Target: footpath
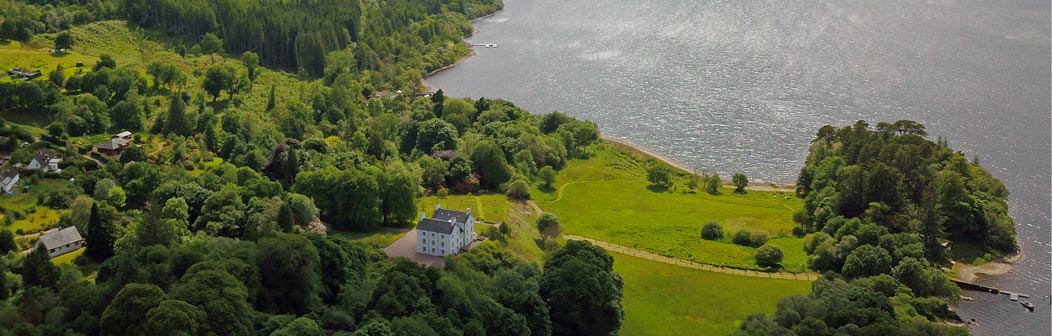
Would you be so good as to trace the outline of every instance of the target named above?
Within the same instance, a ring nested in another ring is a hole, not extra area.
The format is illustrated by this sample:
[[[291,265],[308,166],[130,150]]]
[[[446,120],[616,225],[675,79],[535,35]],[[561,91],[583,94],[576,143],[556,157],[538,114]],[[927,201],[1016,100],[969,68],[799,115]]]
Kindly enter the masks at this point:
[[[576,240],[587,241],[606,250],[631,256],[650,260],[667,264],[706,271],[736,275],[766,278],[790,280],[800,280],[815,281],[821,276],[816,273],[763,272],[730,268],[703,264],[681,259],[672,258],[640,250],[574,235],[568,235],[564,234],[563,237],[569,240]]]

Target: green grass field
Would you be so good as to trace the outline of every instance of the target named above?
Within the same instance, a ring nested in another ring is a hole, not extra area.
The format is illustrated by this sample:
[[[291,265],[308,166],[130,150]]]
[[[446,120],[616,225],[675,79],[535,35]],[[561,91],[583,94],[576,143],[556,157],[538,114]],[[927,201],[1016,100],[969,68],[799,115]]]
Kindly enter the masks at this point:
[[[68,182],[62,180],[50,179],[43,179],[38,183],[33,183],[29,192],[22,193],[20,188],[17,195],[0,195],[0,207],[7,211],[16,211],[22,213],[25,217],[21,219],[13,221],[10,226],[6,226],[7,229],[16,232],[20,229],[25,233],[30,233],[38,231],[44,228],[57,223],[59,219],[59,212],[42,206],[37,205],[40,195],[48,193],[58,188],[64,187]],[[30,181],[20,181],[20,187],[26,185]],[[6,222],[4,215],[0,215],[0,223]],[[34,209],[34,213],[27,213],[30,208]]]
[[[330,230],[328,234],[337,235],[352,241],[367,245],[372,245],[381,248],[385,247],[404,236],[405,234],[405,230],[383,229],[367,233],[359,232]]]
[[[752,314],[773,312],[779,299],[797,294],[808,294],[811,284],[807,281],[782,280],[740,276],[709,272],[665,264],[611,252],[615,260],[614,269],[624,278],[623,304],[625,316],[620,335],[725,335],[737,330],[742,319]]]
[[[802,248],[802,239],[791,236],[793,213],[803,206],[803,201],[786,192],[749,191],[745,194],[737,194],[725,187],[720,195],[712,195],[699,191],[690,193],[684,185],[687,177],[686,172],[678,172],[674,187],[666,190],[652,188],[645,179],[647,166],[654,164],[663,164],[619,146],[603,144],[592,148],[592,158],[585,160],[572,160],[558,175],[554,190],[535,189],[532,193],[540,207],[559,216],[565,232],[682,259],[738,268],[759,269],[754,260],[754,248],[734,245],[730,238],[737,230],[765,231],[771,238],[769,243],[782,247],[786,256],[783,264],[784,270],[796,272],[803,270],[807,257]],[[723,226],[726,237],[718,242],[701,239],[701,226],[708,221],[716,221]]]
[[[453,195],[444,197],[432,196],[425,197],[418,200],[418,211],[423,211],[430,217],[434,211],[436,205],[440,203],[443,208],[461,211],[465,211],[470,208],[473,215],[479,220],[491,223],[503,222],[507,220],[509,211],[513,208],[515,204],[508,200],[507,196],[500,194],[484,194],[482,195]]]
[[[72,263],[77,257],[81,255],[85,252],[86,248],[81,248],[62,255],[51,259],[51,263],[58,265],[66,263]]]

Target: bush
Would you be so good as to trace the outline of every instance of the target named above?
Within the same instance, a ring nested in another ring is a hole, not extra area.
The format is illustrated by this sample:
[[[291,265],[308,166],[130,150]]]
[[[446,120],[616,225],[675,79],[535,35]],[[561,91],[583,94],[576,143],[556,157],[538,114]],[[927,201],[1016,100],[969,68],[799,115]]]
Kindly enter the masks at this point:
[[[510,185],[507,190],[506,195],[514,199],[525,200],[529,199],[530,197],[529,185],[525,181],[521,180],[517,180]]]
[[[755,247],[759,247],[763,245],[768,241],[768,237],[766,233],[762,232],[752,232],[748,230],[742,229],[735,233],[735,234],[732,238],[733,243],[738,245]]]
[[[672,186],[671,176],[669,170],[665,167],[660,165],[656,165],[648,169],[647,179],[652,185],[668,187]]]
[[[738,245],[747,246],[751,245],[751,233],[747,230],[743,229],[736,232],[732,238],[732,242]]]
[[[724,238],[724,233],[722,227],[718,222],[710,221],[705,223],[702,229],[702,238],[709,240],[718,240]]]
[[[732,181],[736,188],[734,193],[745,193],[747,187],[749,183],[747,176],[741,173],[737,173],[732,177]]]
[[[545,212],[536,220],[536,226],[541,235],[542,239],[560,236],[561,232],[561,227],[558,217],[551,213]]]
[[[769,239],[768,236],[765,232],[752,232],[750,235],[751,246],[755,247],[759,247],[765,245]]]
[[[720,195],[720,190],[721,180],[717,173],[709,176],[708,175],[705,179],[706,182],[705,187],[706,192],[712,195]]]
[[[773,268],[778,266],[783,259],[784,255],[780,247],[772,245],[764,245],[756,250],[755,256],[757,265],[763,267]]]

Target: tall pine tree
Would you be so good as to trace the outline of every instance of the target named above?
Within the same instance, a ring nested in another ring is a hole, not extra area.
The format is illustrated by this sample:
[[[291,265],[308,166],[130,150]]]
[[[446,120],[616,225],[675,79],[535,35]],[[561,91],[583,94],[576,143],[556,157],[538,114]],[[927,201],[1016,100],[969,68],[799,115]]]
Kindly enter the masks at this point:
[[[172,94],[168,116],[166,123],[165,131],[176,135],[185,136],[190,135],[191,128],[186,113],[186,104],[178,94]]]
[[[98,202],[92,205],[89,221],[86,240],[87,247],[85,253],[91,257],[96,261],[100,262],[105,260],[114,255],[114,246],[115,240],[113,223],[110,216],[111,211],[105,211],[109,209],[100,209]]]
[[[22,277],[24,288],[28,288],[33,286],[50,287],[56,284],[58,275],[57,270],[50,260],[46,247],[42,244],[38,244],[30,254],[26,258],[23,264]]]

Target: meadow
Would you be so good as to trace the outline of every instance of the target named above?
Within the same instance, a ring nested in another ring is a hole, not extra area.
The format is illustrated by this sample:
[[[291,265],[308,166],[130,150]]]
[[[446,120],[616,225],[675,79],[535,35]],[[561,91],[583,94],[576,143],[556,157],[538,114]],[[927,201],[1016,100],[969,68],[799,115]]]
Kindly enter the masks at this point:
[[[774,312],[778,299],[798,294],[805,295],[810,292],[811,283],[807,281],[785,280],[741,276],[710,272],[670,265],[611,252],[614,259],[614,269],[624,278],[623,304],[625,316],[620,335],[725,335],[737,330],[742,320],[750,314]]]
[[[766,232],[771,239],[768,243],[782,248],[785,254],[782,270],[793,272],[805,271],[807,257],[802,248],[802,239],[792,236],[792,215],[803,206],[803,200],[793,197],[790,191],[764,191],[750,190],[743,194],[735,194],[731,188],[724,187],[719,195],[711,195],[700,190],[690,190],[684,185],[689,176],[687,172],[676,170],[673,187],[657,189],[645,180],[647,167],[664,163],[619,145],[601,144],[592,148],[588,159],[571,161],[558,175],[553,189],[545,190],[537,187],[532,193],[540,207],[559,216],[563,227],[563,232],[644,250],[666,256],[721,266],[749,269],[760,269],[754,262],[754,248],[732,244],[731,238],[736,231],[745,230]],[[701,238],[701,226],[710,220],[723,225],[725,236],[722,240],[709,241]]]
[[[42,179],[34,183],[27,179],[19,182],[20,187],[29,184],[30,188],[29,192],[22,192],[20,188],[14,195],[0,195],[0,206],[5,214],[0,214],[0,223],[5,223],[6,228],[20,235],[37,232],[55,226],[59,220],[59,212],[44,206],[38,205],[40,195],[46,194],[57,188],[61,188],[67,181],[51,179]],[[8,226],[6,216],[15,214],[15,212],[19,213],[21,218],[15,217]]]

